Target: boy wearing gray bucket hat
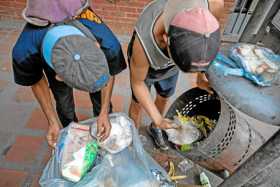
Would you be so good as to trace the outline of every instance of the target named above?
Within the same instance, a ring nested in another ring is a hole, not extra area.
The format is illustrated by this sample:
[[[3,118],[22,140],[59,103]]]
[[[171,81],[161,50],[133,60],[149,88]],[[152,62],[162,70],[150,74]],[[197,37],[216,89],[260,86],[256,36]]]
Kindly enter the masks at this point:
[[[98,124],[97,128],[101,139],[105,139],[109,135],[111,126],[108,118],[108,114],[111,110],[111,106],[110,102],[115,76],[127,67],[125,61],[119,42],[111,31],[91,9],[88,0],[50,0],[46,1],[36,0],[29,0],[23,13],[23,17],[27,22],[14,47],[12,53],[14,78],[16,83],[25,86],[30,86],[49,122],[49,127],[47,135],[47,139],[50,146],[54,146],[59,135],[60,123],[65,128],[71,121],[77,121],[75,110],[73,95],[73,88],[89,92],[90,98],[93,105],[93,115],[98,117]],[[56,103],[56,114],[52,104],[49,89],[51,89]]]
[[[173,126],[171,121],[162,117],[168,98],[174,94],[179,71],[188,72],[205,72],[209,64],[215,57],[218,51],[220,42],[220,33],[219,24],[216,18],[222,13],[223,5],[223,0],[154,0],[145,7],[136,24],[134,33],[128,48],[128,55],[133,95],[129,113],[138,125],[139,124],[141,107],[142,106],[152,119],[152,123],[147,129],[158,147],[164,150],[168,149],[164,141],[160,128],[170,128]],[[149,90],[153,84],[157,93],[155,104],[150,95]],[[202,79],[198,79],[198,86],[207,90],[207,82]],[[199,78],[205,76],[200,73]]]

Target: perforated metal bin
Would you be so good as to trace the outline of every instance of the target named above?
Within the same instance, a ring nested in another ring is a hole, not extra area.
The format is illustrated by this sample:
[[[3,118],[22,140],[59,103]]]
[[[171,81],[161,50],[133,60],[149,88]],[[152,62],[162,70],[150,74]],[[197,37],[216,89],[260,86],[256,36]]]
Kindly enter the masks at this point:
[[[166,117],[172,119],[177,114],[176,111],[178,111],[182,114],[187,116],[202,115],[206,116],[210,119],[218,121],[214,129],[207,137],[198,143],[195,143],[191,151],[187,152],[188,153],[181,152],[183,155],[208,169],[217,171],[226,169],[232,172],[239,166],[260,146],[264,143],[264,139],[252,128],[250,124],[231,108],[226,102],[222,100],[216,95],[212,95],[205,91],[198,88],[194,88],[186,92],[176,99],[167,112]]]

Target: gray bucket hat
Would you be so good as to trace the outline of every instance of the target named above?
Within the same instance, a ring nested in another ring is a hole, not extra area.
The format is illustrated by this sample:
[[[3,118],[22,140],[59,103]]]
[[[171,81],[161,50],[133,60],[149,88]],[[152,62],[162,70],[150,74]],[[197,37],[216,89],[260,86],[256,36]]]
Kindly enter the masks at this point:
[[[110,77],[109,70],[106,58],[103,52],[97,45],[96,40],[87,28],[77,21],[74,21],[67,25],[62,25],[56,26],[50,29],[45,36],[42,45],[42,53],[47,64],[54,69],[54,70],[63,80],[68,86],[78,89],[90,92],[91,93],[101,90],[107,83]]]

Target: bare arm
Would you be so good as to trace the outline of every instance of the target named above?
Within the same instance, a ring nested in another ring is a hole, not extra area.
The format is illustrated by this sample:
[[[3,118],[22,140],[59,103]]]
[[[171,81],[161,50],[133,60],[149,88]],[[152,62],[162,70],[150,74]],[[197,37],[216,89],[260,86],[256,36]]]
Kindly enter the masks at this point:
[[[44,75],[43,77],[40,81],[35,84],[31,86],[33,92],[43,111],[48,121],[49,125],[49,130],[47,135],[47,139],[50,146],[54,147],[58,137],[60,126],[60,124],[52,104],[51,99],[50,93],[49,91],[48,84]]]
[[[151,118],[155,125],[159,125],[161,123],[162,117],[155,104],[150,94],[150,92],[146,85],[144,81],[145,81],[149,68],[149,63],[147,59],[144,51],[142,47],[138,38],[139,37],[136,37],[134,42],[133,49],[133,53],[131,58],[130,71],[131,84],[134,94],[138,101],[140,103]]]
[[[109,107],[111,99],[113,88],[113,87],[115,80],[115,76],[111,77],[110,78],[110,79],[107,84],[101,91],[101,110],[100,115],[107,114],[108,116],[109,111]]]
[[[213,94],[212,88],[211,90],[207,77],[206,79],[206,77],[205,73],[203,73],[199,72],[198,74],[197,72],[197,86],[202,89],[207,91],[208,93]]]
[[[219,22],[222,17],[224,12],[224,0],[209,0],[210,11],[211,11],[213,15],[217,18],[217,19]]]
[[[150,94],[150,92],[146,85],[144,81],[145,81],[149,68],[149,63],[147,59],[144,51],[139,41],[138,37],[136,37],[133,48],[133,52],[131,60],[130,68],[130,72],[131,84],[134,94],[138,101],[140,103],[151,118],[155,125],[160,128],[174,128],[174,124],[168,120],[163,118],[159,111],[158,110]]]
[[[115,78],[114,76],[110,78],[110,79],[106,86],[101,90],[101,110],[97,120],[98,138],[99,136],[101,140],[105,140],[109,135],[110,134],[111,126],[108,115],[109,111],[109,109],[112,93]]]

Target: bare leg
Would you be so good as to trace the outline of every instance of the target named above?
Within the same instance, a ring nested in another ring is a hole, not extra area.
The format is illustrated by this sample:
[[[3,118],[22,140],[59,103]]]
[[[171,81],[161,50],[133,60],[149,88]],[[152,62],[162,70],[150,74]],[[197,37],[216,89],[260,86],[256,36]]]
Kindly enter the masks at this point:
[[[163,97],[158,94],[157,94],[155,102],[155,104],[157,107],[160,113],[163,115],[167,104],[169,99],[170,98],[167,98]]]
[[[157,146],[158,147],[163,150],[168,150],[168,146],[165,143],[162,133],[161,129],[155,127],[152,122],[152,124],[147,129],[148,134],[152,137],[154,141]],[[168,102],[168,98],[163,97],[157,94],[155,102],[155,104],[157,107],[160,113],[163,114],[165,110],[166,106]]]
[[[140,104],[136,102],[132,99],[131,102],[129,109],[129,115],[135,123],[136,128],[139,128],[140,127],[141,119],[142,108]]]

